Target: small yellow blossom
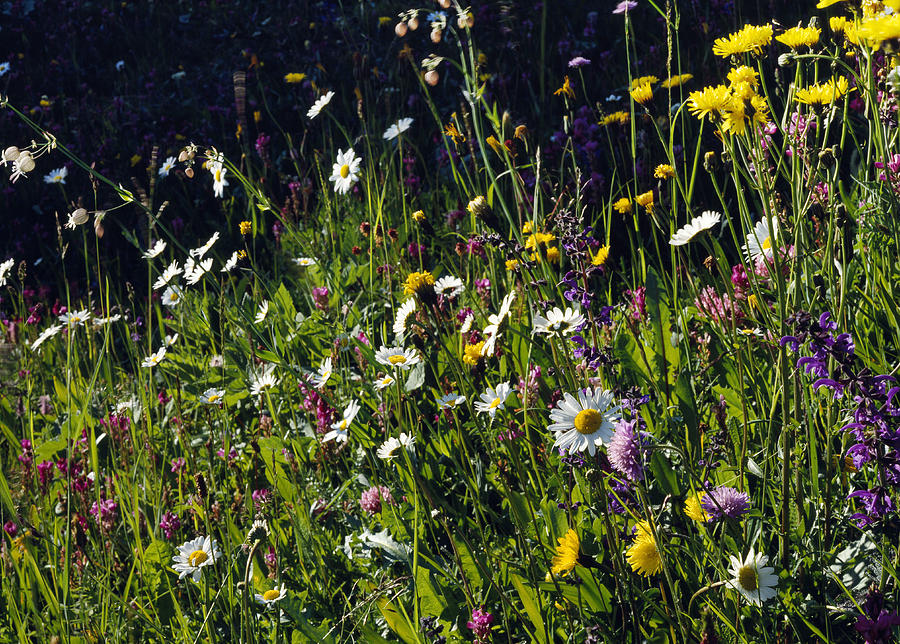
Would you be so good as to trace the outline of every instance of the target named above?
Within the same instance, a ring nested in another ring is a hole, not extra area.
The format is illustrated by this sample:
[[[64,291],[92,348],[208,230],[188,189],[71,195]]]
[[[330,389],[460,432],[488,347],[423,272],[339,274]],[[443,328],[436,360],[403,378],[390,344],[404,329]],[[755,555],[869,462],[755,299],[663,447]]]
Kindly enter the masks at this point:
[[[900,38],[900,14],[893,14],[889,15],[880,15],[875,18],[863,20],[856,30],[856,34],[859,39],[875,44],[890,40],[895,40]]]
[[[657,83],[659,79],[653,75],[647,75],[633,79],[631,86],[632,90],[645,85],[651,85]]]
[[[772,25],[756,26],[752,25],[745,25],[742,29],[727,36],[716,40],[712,49],[714,54],[721,57],[736,56],[746,53],[755,54],[761,53],[763,48],[771,42],[773,31]]]
[[[729,83],[732,87],[742,84],[747,84],[754,90],[758,87],[759,81],[759,75],[757,71],[750,67],[745,65],[741,65],[730,70],[727,76]]]
[[[635,541],[626,554],[626,558],[633,571],[648,577],[658,573],[662,568],[662,560],[649,523],[642,520],[636,527]]]
[[[252,227],[251,221],[244,220],[239,223],[239,228],[240,234],[244,236],[250,234]]]
[[[422,210],[418,210],[414,212],[411,215],[414,221],[419,222],[423,221],[425,219],[425,215],[423,211]]]
[[[477,366],[481,361],[483,359],[482,352],[485,342],[481,341],[475,344],[468,344],[464,347],[463,362],[468,365],[473,366]]]
[[[496,138],[492,134],[486,138],[486,143],[494,150],[496,154],[502,157],[503,155],[503,147]]]
[[[533,230],[533,225],[531,221],[526,221],[523,225],[520,231],[524,234],[529,234],[534,231]]]
[[[449,122],[445,128],[444,133],[451,138],[456,145],[463,143],[466,139],[464,135],[458,130],[453,122]]]
[[[289,84],[294,84],[302,82],[306,77],[306,73],[301,73],[293,72],[285,75],[284,78],[285,82]]]
[[[709,521],[710,517],[708,513],[703,509],[701,504],[706,492],[700,492],[690,496],[685,502],[685,506],[684,510],[686,515],[693,520],[699,523],[705,523]]]
[[[546,254],[548,261],[554,264],[559,263],[560,259],[560,250],[556,247],[551,247],[546,249]]]
[[[674,88],[678,87],[693,79],[693,75],[687,72],[686,74],[676,75],[669,78],[663,81],[660,86],[665,89]]]
[[[414,272],[409,274],[404,284],[404,295],[419,295],[427,293],[430,289],[432,292],[435,281],[433,275],[427,271],[422,272]]]
[[[598,125],[605,126],[612,124],[623,125],[628,123],[630,119],[630,113],[623,111],[616,111],[601,118]]]
[[[518,259],[508,259],[505,263],[506,270],[510,271],[514,271],[518,269],[519,263]]]
[[[774,39],[794,50],[798,49],[803,46],[810,47],[818,43],[822,31],[816,27],[803,27],[797,26],[787,30],[782,34]]]
[[[569,529],[563,537],[558,538],[558,545],[556,549],[556,553],[552,560],[551,573],[555,575],[565,574],[572,571],[578,563],[580,552],[580,541],[577,534],[573,529]]]
[[[632,203],[630,199],[626,197],[622,197],[613,204],[614,209],[621,214],[629,214],[632,210]]]
[[[594,266],[603,266],[608,259],[610,251],[610,245],[604,245],[599,248],[596,253],[591,254],[591,264]]]
[[[639,205],[645,208],[649,211],[652,211],[654,204],[654,197],[652,190],[635,196],[635,202]]]
[[[707,87],[699,91],[691,92],[689,100],[689,109],[697,118],[701,119],[706,116],[720,115],[727,106],[730,101],[730,89],[722,84],[717,86]]]
[[[554,95],[563,95],[567,96],[572,99],[576,98],[575,97],[575,93],[573,89],[568,75],[566,75],[562,86],[554,92]]]
[[[673,178],[675,174],[673,166],[666,164],[660,164],[655,168],[654,175],[655,178],[662,179],[664,180]]]
[[[525,243],[525,248],[530,250],[535,249],[541,244],[547,245],[552,241],[556,239],[556,236],[551,233],[536,232],[527,237]]]
[[[848,91],[848,81],[846,77],[842,77],[832,78],[825,82],[812,85],[806,88],[798,89],[795,94],[795,99],[798,103],[816,106],[822,106],[830,104],[836,101],[845,95]]]
[[[651,101],[653,97],[653,91],[650,84],[643,84],[631,90],[630,94],[633,100],[641,105],[645,105]]]

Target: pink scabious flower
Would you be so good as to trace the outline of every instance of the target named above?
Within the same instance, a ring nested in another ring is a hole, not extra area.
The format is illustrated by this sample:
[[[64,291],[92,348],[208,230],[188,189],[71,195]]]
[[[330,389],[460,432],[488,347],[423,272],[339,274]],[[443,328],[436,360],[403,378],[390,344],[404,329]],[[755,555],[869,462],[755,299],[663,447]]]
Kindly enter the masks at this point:
[[[390,491],[387,487],[381,486],[373,486],[361,494],[360,501],[360,505],[368,514],[373,515],[381,511],[382,505],[382,501],[386,504],[390,505],[395,504]]]
[[[641,449],[641,439],[640,432],[636,430],[636,421],[618,420],[614,434],[607,448],[607,456],[613,468],[631,481],[640,481],[644,479],[644,470]]]
[[[475,635],[475,643],[482,644],[489,642],[491,638],[491,625],[494,619],[492,614],[485,610],[475,608],[472,612],[472,619],[467,622],[467,628],[471,629]]]
[[[748,494],[731,487],[721,486],[707,491],[701,502],[701,508],[706,511],[710,522],[726,519],[724,518],[738,519],[743,515],[749,512],[750,506]]]
[[[723,323],[732,319],[737,319],[741,317],[741,313],[735,306],[728,294],[719,295],[712,286],[707,286],[701,290],[694,302],[695,305],[703,316],[711,320]]]

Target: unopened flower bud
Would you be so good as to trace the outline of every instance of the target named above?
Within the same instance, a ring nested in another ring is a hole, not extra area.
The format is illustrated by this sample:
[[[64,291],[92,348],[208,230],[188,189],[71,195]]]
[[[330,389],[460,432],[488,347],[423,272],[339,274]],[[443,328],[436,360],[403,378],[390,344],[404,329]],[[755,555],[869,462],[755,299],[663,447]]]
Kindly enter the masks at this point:
[[[780,55],[777,60],[778,66],[783,67],[788,67],[792,66],[795,61],[795,56],[792,52],[788,52]]]

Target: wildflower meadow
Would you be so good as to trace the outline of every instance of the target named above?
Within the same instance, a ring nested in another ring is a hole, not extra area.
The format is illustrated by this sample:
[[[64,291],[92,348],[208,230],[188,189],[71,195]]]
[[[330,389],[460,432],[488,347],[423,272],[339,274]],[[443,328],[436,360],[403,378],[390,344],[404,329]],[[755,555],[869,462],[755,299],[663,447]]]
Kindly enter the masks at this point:
[[[900,636],[900,216],[900,0],[814,0],[791,6],[723,0],[521,1],[297,1],[38,2],[0,2],[0,444],[0,642],[400,642],[421,644],[510,642],[896,642]]]

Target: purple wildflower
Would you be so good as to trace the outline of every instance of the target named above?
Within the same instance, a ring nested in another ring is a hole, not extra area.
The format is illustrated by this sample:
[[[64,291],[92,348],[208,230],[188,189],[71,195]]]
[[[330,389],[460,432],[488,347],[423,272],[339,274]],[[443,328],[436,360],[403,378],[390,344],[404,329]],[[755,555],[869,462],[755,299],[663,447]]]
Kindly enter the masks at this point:
[[[638,3],[634,0],[623,0],[618,3],[616,8],[611,12],[616,15],[621,14],[625,14],[633,9],[637,7]]]
[[[868,592],[866,598],[861,607],[862,613],[855,624],[855,628],[863,637],[866,644],[887,644],[893,641],[893,627],[900,624],[900,615],[896,612],[890,612],[884,608],[884,598],[882,593],[876,586],[872,586]]]
[[[578,68],[587,65],[591,64],[591,60],[581,56],[577,56],[573,58],[568,62],[568,68]]]
[[[607,449],[607,455],[613,468],[631,481],[639,481],[644,479],[644,471],[641,452],[641,437],[639,431],[635,431],[637,422],[621,420],[616,425],[615,432]]]
[[[163,531],[165,538],[171,540],[175,535],[181,524],[180,519],[177,514],[166,511],[160,519],[159,527]]]
[[[711,521],[717,521],[727,518],[738,519],[749,511],[750,507],[748,494],[731,487],[721,486],[708,491],[701,502],[701,506],[709,516]]]
[[[326,312],[329,307],[329,291],[327,287],[314,287],[312,290],[312,297],[316,308]]]
[[[485,610],[475,608],[472,612],[472,619],[467,622],[467,628],[471,629],[475,635],[475,642],[481,644],[489,642],[491,638],[491,625],[494,619],[492,614]]]
[[[389,489],[383,486],[373,486],[361,494],[360,501],[360,505],[368,514],[373,515],[381,511],[382,505],[382,501],[389,505],[395,503]]]

